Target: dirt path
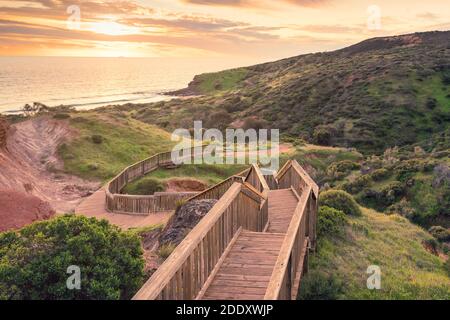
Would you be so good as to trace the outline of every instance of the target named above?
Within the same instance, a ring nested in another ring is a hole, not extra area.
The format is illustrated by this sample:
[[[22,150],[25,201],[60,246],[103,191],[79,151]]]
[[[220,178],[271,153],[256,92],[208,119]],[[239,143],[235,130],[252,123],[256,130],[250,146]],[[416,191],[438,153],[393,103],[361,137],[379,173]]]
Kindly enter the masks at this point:
[[[8,134],[6,149],[0,150],[0,189],[12,190],[35,196],[47,202],[58,212],[71,212],[84,197],[91,194],[100,187],[99,183],[91,182],[69,175],[63,174],[58,171],[63,165],[57,156],[57,149],[60,144],[72,138],[75,134],[65,121],[57,120],[47,117],[41,117],[14,124]]]

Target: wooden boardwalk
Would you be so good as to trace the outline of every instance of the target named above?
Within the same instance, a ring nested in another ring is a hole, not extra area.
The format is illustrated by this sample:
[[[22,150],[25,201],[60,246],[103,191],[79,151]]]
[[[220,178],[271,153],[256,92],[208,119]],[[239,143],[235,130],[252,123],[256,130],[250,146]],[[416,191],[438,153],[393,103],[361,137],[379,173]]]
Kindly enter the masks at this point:
[[[218,268],[213,280],[206,290],[201,299],[210,300],[261,300],[264,298],[269,281],[276,263],[282,244],[298,203],[298,199],[291,189],[283,189],[279,190],[272,190],[268,193],[269,215],[268,228],[266,232],[256,232],[244,231],[239,234],[236,240],[224,254],[222,258],[223,262],[215,267]]]
[[[296,298],[303,274],[307,272],[308,252],[315,247],[316,230],[318,187],[295,160],[290,160],[284,166],[270,181],[271,188],[257,165],[244,172],[241,179],[219,184],[196,197],[207,199],[220,199],[216,204],[185,238],[132,299],[139,300],[154,299],[171,300],[287,300]]]

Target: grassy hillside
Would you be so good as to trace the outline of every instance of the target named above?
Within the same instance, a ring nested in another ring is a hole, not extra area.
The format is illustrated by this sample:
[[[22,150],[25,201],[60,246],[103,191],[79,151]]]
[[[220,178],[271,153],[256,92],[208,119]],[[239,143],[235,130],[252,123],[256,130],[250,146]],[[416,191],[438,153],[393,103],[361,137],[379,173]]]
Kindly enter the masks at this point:
[[[169,133],[154,126],[129,118],[125,115],[120,113],[90,112],[77,112],[72,114],[69,120],[70,126],[76,130],[75,136],[71,141],[60,146],[59,153],[64,162],[64,170],[69,173],[86,178],[106,180],[118,173],[127,166],[152,155],[156,153],[169,150],[174,143],[170,139]]]
[[[397,215],[388,216],[369,209],[363,209],[363,215],[359,217],[349,217],[347,225],[340,236],[324,236],[319,238],[317,253],[310,258],[310,269],[303,281],[299,295],[299,299],[448,299],[450,295],[450,279],[445,270],[443,260],[425,250],[423,243],[430,240],[431,236],[418,227],[413,225],[406,219]],[[369,276],[366,272],[367,268],[372,265],[378,265],[381,270],[381,290],[371,290],[367,289],[366,281]]]
[[[381,153],[388,147],[416,143],[450,127],[450,32],[431,32],[403,36],[371,39],[339,51],[304,55],[265,64],[198,76],[190,85],[188,92],[206,94],[201,97],[190,99],[179,99],[153,104],[129,105],[120,108],[133,112],[134,118],[169,128],[192,127],[193,120],[202,119],[207,126],[214,127],[218,112],[225,123],[237,125],[235,121],[249,117],[259,118],[272,127],[281,129],[283,134],[302,138],[315,143],[355,147],[362,152]]]

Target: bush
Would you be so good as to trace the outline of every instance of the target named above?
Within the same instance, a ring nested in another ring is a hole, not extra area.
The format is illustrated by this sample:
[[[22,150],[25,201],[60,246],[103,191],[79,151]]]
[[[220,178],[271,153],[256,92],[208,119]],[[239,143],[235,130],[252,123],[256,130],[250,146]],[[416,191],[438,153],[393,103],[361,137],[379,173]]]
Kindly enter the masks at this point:
[[[320,197],[319,202],[321,206],[327,206],[341,211],[348,215],[358,216],[362,215],[361,210],[356,202],[352,196],[346,192],[341,190],[331,190],[320,193]]]
[[[343,211],[337,210],[327,206],[321,206],[318,213],[317,228],[317,233],[319,237],[326,236],[333,236],[342,234],[345,226],[347,222],[347,217]]]
[[[336,130],[333,127],[320,125],[322,126],[318,126],[314,129],[313,136],[314,142],[320,145],[327,146],[331,145],[332,139],[332,138],[335,134]]]
[[[337,300],[342,294],[344,290],[344,286],[343,281],[334,275],[329,275],[322,272],[317,271],[315,272],[311,272],[302,279],[302,284],[300,287],[299,295],[299,299],[304,300]]]
[[[334,178],[340,179],[344,177],[350,173],[350,171],[359,169],[361,168],[360,164],[357,163],[349,160],[343,160],[345,161],[341,161],[331,164],[327,169],[327,175],[328,175]]]
[[[223,110],[212,113],[209,117],[207,123],[208,128],[213,128],[217,129],[222,130],[226,129],[228,125],[232,122],[232,118],[230,114],[227,112]]]
[[[429,230],[430,233],[433,237],[442,242],[445,242],[450,240],[450,231],[447,229],[441,226],[432,226]]]
[[[381,181],[388,178],[390,175],[390,171],[386,169],[382,168],[380,169],[374,170],[370,175],[373,181]]]
[[[268,124],[267,121],[263,120],[264,119],[259,119],[251,117],[244,119],[243,129],[245,130],[252,129],[258,130],[262,129],[267,128]]]
[[[127,193],[137,195],[151,195],[155,193],[156,192],[161,192],[165,190],[164,186],[159,180],[152,178],[144,178],[136,183],[132,186],[128,188],[125,189]]]
[[[46,300],[65,299],[128,299],[132,297],[142,284],[144,263],[140,241],[138,237],[121,231],[118,227],[112,226],[105,220],[100,221],[93,218],[71,215],[65,215],[51,220],[34,223],[18,231],[0,234],[0,299],[42,299]],[[70,276],[67,272],[69,266],[79,266],[81,273],[81,290],[67,290],[66,282]]]
[[[92,138],[93,143],[98,144],[104,143],[103,142],[103,136],[99,135],[92,135],[91,140]]]
[[[62,120],[71,118],[70,114],[64,113],[57,113],[52,117],[55,119]]]
[[[381,197],[380,201],[382,201],[382,205],[387,206],[388,206],[392,204],[397,201],[400,197],[404,195],[405,189],[404,185],[401,182],[397,181],[393,181],[383,188],[382,187],[381,193]]]
[[[358,177],[353,181],[349,182],[348,182],[343,185],[343,189],[347,192],[351,193],[352,194],[356,194],[362,191],[365,187],[369,186],[372,182],[371,176],[367,175],[363,175]]]

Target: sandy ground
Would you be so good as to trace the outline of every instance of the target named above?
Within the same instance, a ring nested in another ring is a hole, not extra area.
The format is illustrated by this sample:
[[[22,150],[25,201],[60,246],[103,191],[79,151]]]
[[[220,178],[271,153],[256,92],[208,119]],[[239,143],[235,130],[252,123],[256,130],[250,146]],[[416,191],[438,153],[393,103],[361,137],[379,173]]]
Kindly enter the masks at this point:
[[[123,229],[138,228],[152,225],[163,224],[167,222],[173,212],[164,212],[154,213],[147,215],[138,215],[116,214],[107,212],[105,208],[105,190],[102,188],[89,197],[83,200],[75,209],[75,213],[89,217],[94,217],[98,219],[106,219],[111,223],[118,226]]]
[[[6,149],[0,150],[0,189],[20,192],[35,196],[47,202],[58,212],[71,212],[83,198],[91,194],[100,187],[99,183],[89,182],[76,177],[58,172],[62,167],[62,163],[57,156],[57,149],[60,144],[70,139],[74,134],[65,121],[55,120],[48,117],[40,117],[13,125],[8,135]]]

